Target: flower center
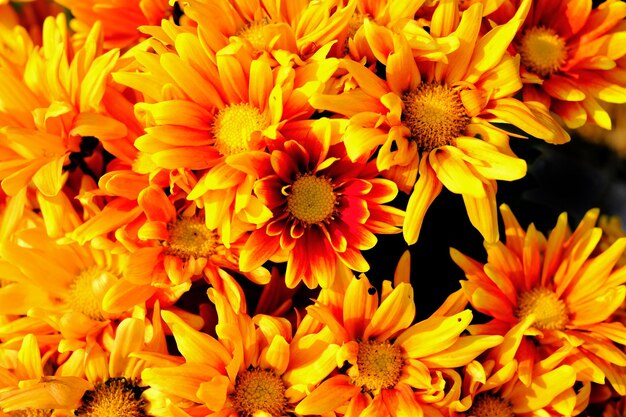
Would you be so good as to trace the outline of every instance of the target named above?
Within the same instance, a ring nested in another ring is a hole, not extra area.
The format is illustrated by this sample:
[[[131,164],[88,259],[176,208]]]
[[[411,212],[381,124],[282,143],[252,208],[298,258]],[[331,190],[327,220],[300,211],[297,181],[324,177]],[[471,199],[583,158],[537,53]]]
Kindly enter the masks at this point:
[[[97,266],[92,266],[79,274],[70,285],[69,292],[69,304],[72,309],[82,313],[92,319],[100,321],[105,319],[102,307],[102,301],[106,293],[119,279],[116,275]]]
[[[205,224],[201,219],[194,217],[184,217],[168,224],[169,240],[163,244],[166,246],[166,253],[183,259],[209,257],[215,253],[219,238],[216,232],[207,228]]]
[[[250,149],[250,140],[253,133],[261,131],[267,127],[267,122],[257,108],[247,103],[240,103],[227,106],[218,113],[214,121],[212,130],[215,140],[214,145],[221,154],[225,156],[239,153]]]
[[[48,409],[25,409],[21,410],[17,410],[6,413],[10,417],[50,417],[52,414],[52,410]]]
[[[377,391],[383,388],[391,388],[396,385],[400,377],[403,364],[402,353],[399,347],[391,344],[387,341],[383,342],[365,340],[359,343],[359,350],[357,356],[358,376],[355,377],[353,383],[360,386],[367,391]]]
[[[460,99],[457,92],[452,89],[442,85],[431,83],[423,83],[414,90],[404,95],[403,100],[405,110],[403,116],[404,123],[410,129],[411,139],[417,142],[420,151],[430,151],[441,146],[448,145],[456,138],[463,133],[470,120]]]
[[[535,320],[533,325],[540,330],[556,330],[563,329],[569,320],[564,302],[552,291],[543,287],[538,287],[523,293],[518,298],[518,306],[516,312],[516,316],[522,319],[531,314],[535,314]]]
[[[238,31],[236,35],[248,41],[256,51],[260,51],[264,50],[266,46],[266,42],[263,29],[269,22],[269,18],[264,18],[260,20],[252,22]]]
[[[73,413],[77,416],[94,417],[146,417],[146,403],[141,396],[144,389],[137,386],[134,382],[130,381],[125,378],[111,378],[104,382],[97,383],[93,390],[86,391],[82,398],[82,405]]]
[[[479,394],[474,400],[473,404],[466,414],[469,416],[478,417],[515,417],[510,402],[497,395],[485,394]]]
[[[566,61],[567,57],[567,50],[565,40],[558,36],[554,30],[550,28],[540,27],[534,27],[525,31],[519,46],[519,50],[521,57],[521,63],[529,70],[536,73],[541,76],[546,77],[558,70]]]
[[[318,177],[311,173],[307,173],[299,177],[291,186],[291,192],[287,197],[287,209],[293,217],[307,224],[314,224],[322,222],[330,218],[334,212],[337,201],[333,185],[329,179],[325,177]]]
[[[279,417],[284,415],[287,402],[285,395],[285,386],[281,378],[271,370],[255,368],[252,367],[237,376],[234,393],[232,395],[232,400],[235,408],[242,417],[265,416]]]

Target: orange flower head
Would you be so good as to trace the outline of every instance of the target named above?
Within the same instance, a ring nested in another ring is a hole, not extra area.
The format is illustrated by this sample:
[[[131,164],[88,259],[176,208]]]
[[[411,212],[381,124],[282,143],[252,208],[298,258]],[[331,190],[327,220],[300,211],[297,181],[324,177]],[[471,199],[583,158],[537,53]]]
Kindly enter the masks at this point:
[[[410,245],[417,241],[426,212],[443,187],[463,197],[470,220],[488,242],[498,240],[498,230],[495,197],[497,180],[512,181],[523,177],[526,172],[526,163],[515,156],[508,144],[508,134],[492,123],[506,122],[519,128],[529,135],[554,143],[569,141],[569,136],[550,115],[547,109],[536,103],[523,103],[514,97],[523,86],[518,74],[519,61],[507,51],[530,6],[530,1],[524,1],[510,20],[482,34],[483,6],[479,1],[465,10],[449,9],[441,2],[437,5],[430,24],[430,35],[446,39],[448,47],[440,50],[438,55],[424,59],[414,38],[416,31],[391,29],[366,18],[361,29],[374,56],[381,66],[366,66],[356,61],[345,59],[339,65],[348,75],[344,90],[337,94],[315,94],[310,101],[314,107],[342,115],[349,120],[344,139],[348,155],[353,160],[372,157],[382,175],[396,182],[400,190],[410,195],[403,230],[405,239]]]
[[[461,336],[473,317],[469,310],[447,314],[444,308],[427,319],[412,325],[416,309],[413,299],[413,289],[408,282],[408,275],[396,272],[395,289],[390,281],[384,281],[380,295],[363,274],[338,281],[338,287],[331,290],[322,289],[316,304],[307,308],[309,316],[323,325],[331,332],[340,348],[336,357],[337,370],[297,405],[296,412],[300,414],[321,415],[346,408],[354,410],[355,415],[372,412],[385,416],[401,413],[408,415],[420,415],[432,409],[445,413],[448,406],[458,400],[461,378],[453,369],[468,363],[485,350],[498,345],[503,339],[499,336]]]
[[[315,139],[288,140],[279,148],[272,151],[269,161],[264,162],[272,168],[255,183],[254,190],[261,202],[272,210],[273,216],[263,227],[253,232],[241,251],[240,266],[243,271],[248,271],[283,251],[288,252],[286,279],[287,286],[291,288],[303,280],[310,289],[319,284],[323,287],[331,286],[335,272],[335,263],[339,260],[351,268],[360,271],[368,269],[368,265],[359,251],[372,248],[376,242],[375,233],[396,233],[404,212],[384,205],[395,197],[397,189],[391,181],[376,177],[376,171],[373,163],[350,162],[341,144],[330,146],[321,142],[323,130],[311,130],[310,135]],[[330,121],[321,119],[315,129],[329,129]],[[268,169],[259,166],[259,171]]]
[[[526,230],[522,229],[508,207],[504,204],[501,208],[506,232],[506,241],[486,244],[488,260],[483,264],[468,258],[453,249],[452,258],[465,272],[467,279],[460,283],[474,309],[492,318],[490,322],[472,327],[474,332],[484,334],[502,334],[516,328],[517,343],[509,346],[516,346],[509,359],[517,358],[519,362],[540,360],[558,349],[565,349],[563,363],[571,366],[577,371],[577,380],[603,383],[605,375],[618,392],[624,391],[614,366],[626,366],[626,355],[615,346],[623,344],[626,328],[621,322],[611,321],[612,315],[620,308],[626,296],[626,268],[615,267],[626,246],[626,239],[620,238],[604,250],[598,250],[603,230],[595,226],[599,210],[590,210],[573,233],[568,227],[566,213],[561,215],[556,226],[547,238],[532,225]],[[520,371],[520,377],[527,385],[532,371],[526,367]],[[587,372],[585,363],[592,364],[593,373]]]
[[[622,74],[623,68],[620,62],[626,53],[625,49],[618,46],[626,28],[626,4],[620,1],[607,1],[594,8],[591,1],[565,0],[554,1],[542,0],[534,2],[512,45],[514,51],[520,55],[521,61],[520,73],[524,84],[523,97],[525,101],[538,101],[560,116],[568,127],[574,129],[589,123],[610,130],[612,126],[611,117],[601,102],[616,103],[626,103],[626,83]],[[494,14],[496,22],[507,19],[510,11],[521,3],[517,1],[508,1]]]

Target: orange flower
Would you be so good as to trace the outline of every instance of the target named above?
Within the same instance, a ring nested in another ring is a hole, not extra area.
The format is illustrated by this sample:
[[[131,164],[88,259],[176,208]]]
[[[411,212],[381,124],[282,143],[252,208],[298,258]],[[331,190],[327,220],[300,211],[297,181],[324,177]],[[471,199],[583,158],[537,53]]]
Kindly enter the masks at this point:
[[[324,83],[336,69],[336,62],[321,55],[312,57],[305,66],[294,68],[292,63],[274,68],[264,59],[254,59],[241,42],[231,44],[216,55],[206,49],[202,39],[168,22],[163,22],[162,43],[175,45],[176,53],[161,45],[158,54],[145,52],[136,54],[142,72],[116,72],[114,79],[144,94],[144,101],[136,104],[135,111],[145,128],[145,134],[136,140],[135,145],[141,152],[141,157],[133,168],[139,172],[154,175],[159,171],[178,172],[191,169],[199,179],[187,197],[205,209],[206,226],[210,229],[218,229],[224,245],[228,245],[246,230],[251,230],[271,218],[271,212],[252,195],[252,185],[256,177],[249,172],[250,160],[258,157],[270,142],[281,136],[280,129],[289,120],[306,120],[314,112],[307,100],[309,95],[324,88]],[[163,84],[172,88],[162,88]]]
[[[374,163],[352,162],[347,158],[342,144],[330,146],[332,132],[329,119],[321,119],[307,135],[303,134],[296,140],[289,140],[275,150],[264,160],[252,161],[257,163],[256,172],[267,172],[254,184],[254,191],[263,204],[272,210],[272,218],[262,227],[253,232],[241,250],[240,265],[241,271],[251,271],[282,251],[288,252],[286,279],[287,286],[293,288],[302,280],[310,289],[316,286],[331,287],[335,273],[335,265],[338,259],[353,270],[364,271],[370,267],[359,251],[372,248],[377,242],[375,233],[382,234],[398,233],[403,214],[401,210],[383,205],[396,197],[397,189],[393,182],[378,177]],[[295,139],[295,135],[286,135]]]
[[[56,18],[50,17],[45,20],[43,27],[43,44],[41,48],[33,48],[33,42],[6,42],[19,46],[4,60],[0,60],[0,119],[3,123],[0,129],[0,177],[3,190],[10,195],[15,195],[18,191],[32,183],[39,191],[48,196],[53,196],[59,193],[71,172],[79,172],[85,175],[96,177],[100,172],[93,172],[86,159],[99,150],[101,146],[112,154],[127,161],[134,159],[136,152],[128,138],[134,134],[127,126],[134,126],[132,114],[124,113],[128,108],[126,99],[111,85],[109,74],[116,64],[119,54],[116,49],[102,54],[101,27],[96,24],[89,33],[89,40],[82,49],[73,49],[69,43],[65,15],[61,14]],[[0,36],[12,36],[2,29]],[[13,30],[18,35],[24,35],[20,30]]]
[[[177,347],[186,361],[178,366],[148,368],[142,372],[142,379],[144,383],[160,391],[170,399],[169,409],[177,416],[214,414],[246,417],[256,415],[284,416],[293,411],[294,404],[306,395],[307,390],[321,381],[335,367],[335,356],[338,346],[327,343],[331,333],[320,335],[307,335],[304,331],[292,339],[292,331],[288,320],[262,315],[251,317],[244,313],[236,314],[225,298],[209,289],[209,296],[216,306],[218,317],[218,323],[215,328],[218,339],[193,329],[177,316],[168,312],[162,312],[163,318],[173,333]]]
[[[403,230],[406,241],[411,244],[417,241],[426,211],[443,187],[462,196],[471,222],[489,242],[497,239],[496,180],[517,180],[526,174],[526,163],[515,156],[508,145],[509,135],[494,123],[509,123],[523,130],[528,134],[552,142],[563,143],[570,138],[540,105],[522,103],[513,97],[522,86],[518,72],[518,60],[508,54],[507,50],[529,7],[531,1],[524,1],[514,17],[481,37],[482,5],[477,2],[461,13],[456,8],[448,9],[446,4],[440,2],[431,22],[430,34],[439,37],[453,34],[460,39],[460,47],[446,56],[446,61],[432,62],[417,59],[409,38],[365,19],[363,31],[379,63],[384,64],[385,74],[377,74],[359,63],[345,59],[341,64],[359,87],[349,89],[338,95],[326,94],[312,96],[311,103],[314,107],[338,113],[350,118],[344,139],[348,155],[353,159],[375,157],[378,170],[396,183],[402,191],[410,194]]]
[[[488,262],[484,265],[452,249],[452,258],[465,272],[467,279],[461,282],[472,307],[493,319],[486,324],[472,326],[471,332],[483,334],[504,334],[515,326],[522,326],[516,357],[521,365],[519,378],[527,384],[530,380],[534,361],[542,359],[563,346],[572,347],[563,363],[576,368],[578,380],[602,383],[607,379],[622,396],[626,393],[625,375],[626,355],[616,345],[626,344],[626,327],[621,323],[607,320],[622,304],[626,296],[626,267],[613,269],[626,247],[626,238],[619,239],[605,251],[596,255],[592,254],[601,239],[602,231],[594,226],[598,216],[598,210],[590,210],[573,233],[568,229],[566,213],[560,216],[556,226],[547,239],[531,225],[526,232],[521,227],[507,206],[501,207],[506,233],[506,242],[486,243]]]
[[[414,325],[415,307],[412,288],[400,272],[394,289],[389,281],[383,282],[381,300],[365,275],[350,277],[346,288],[339,292],[323,289],[316,305],[307,308],[309,315],[327,327],[341,347],[337,354],[337,371],[322,383],[297,405],[295,410],[297,414],[320,415],[336,412],[350,416],[368,415],[385,416],[408,415],[441,415],[459,397],[460,377],[454,369],[466,364],[487,349],[497,345],[502,341],[501,336],[461,336],[473,317],[469,310],[447,316],[444,308],[429,318]]]
[[[535,2],[512,45],[521,58],[521,76],[524,84],[523,95],[525,101],[538,101],[560,116],[569,128],[578,128],[589,122],[611,130],[611,119],[599,102],[626,103],[626,82],[623,68],[617,67],[615,62],[626,55],[626,49],[622,47],[626,25],[626,2],[610,0],[602,2],[597,8],[592,8],[592,0],[540,0]],[[506,2],[502,11],[491,16],[497,20],[506,19],[510,10],[518,5],[517,1]]]

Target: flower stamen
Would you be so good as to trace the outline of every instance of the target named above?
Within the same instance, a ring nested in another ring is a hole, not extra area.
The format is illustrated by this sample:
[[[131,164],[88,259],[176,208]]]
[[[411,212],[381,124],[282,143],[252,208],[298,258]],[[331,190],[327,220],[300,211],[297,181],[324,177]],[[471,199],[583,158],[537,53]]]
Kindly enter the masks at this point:
[[[82,405],[73,413],[77,416],[82,417],[146,417],[146,402],[141,396],[144,389],[137,386],[134,382],[130,381],[125,378],[111,378],[104,382],[97,383],[92,390],[86,391],[82,398]]]
[[[286,410],[287,400],[285,396],[286,389],[282,379],[271,370],[251,367],[237,376],[234,393],[232,395],[233,406],[238,412],[240,416],[244,417],[263,416],[280,417],[284,415]]]
[[[519,45],[519,50],[521,58],[521,63],[529,70],[543,77],[546,77],[557,71],[567,61],[567,50],[565,40],[559,36],[553,29],[542,27],[534,27],[525,31]]]
[[[219,152],[225,156],[236,154],[251,149],[251,140],[254,133],[262,131],[269,124],[257,108],[247,103],[232,104],[219,111],[215,118],[212,129],[213,135],[215,139],[214,145]]]
[[[472,406],[466,414],[467,416],[480,417],[513,417],[514,415],[510,402],[498,395],[484,394],[479,394],[474,400]]]
[[[399,347],[389,343],[388,341],[382,342],[371,340],[364,340],[359,343],[359,348],[357,358],[358,375],[354,378],[353,383],[358,386],[361,386],[363,391],[367,392],[378,391],[384,388],[391,388],[396,385],[399,380],[404,362],[402,356],[402,352]]]
[[[463,133],[470,120],[456,91],[443,85],[431,83],[423,83],[415,89],[407,93],[403,97],[404,110],[402,120],[411,132],[411,139],[417,143],[420,151],[425,152],[452,143],[454,139]]]
[[[531,314],[535,314],[535,320],[533,326],[541,330],[560,330],[564,328],[569,321],[566,307],[563,301],[552,291],[544,287],[538,287],[519,295],[516,316],[521,319],[526,317]]]
[[[334,191],[334,186],[328,177],[318,177],[311,173],[307,173],[298,177],[289,188],[290,193],[287,196],[287,210],[293,217],[308,225],[320,223],[325,221],[332,217],[337,201],[337,197]]]
[[[84,314],[93,320],[101,321],[104,320],[104,312],[102,309],[102,301],[107,290],[119,279],[116,275],[97,266],[93,266],[82,271],[74,280],[70,285],[68,301],[70,306],[73,310]]]
[[[209,229],[202,220],[196,217],[182,217],[168,225],[169,237],[168,241],[164,242],[166,249],[166,253],[183,259],[209,257],[216,252],[216,246],[219,241],[219,237],[215,231]]]

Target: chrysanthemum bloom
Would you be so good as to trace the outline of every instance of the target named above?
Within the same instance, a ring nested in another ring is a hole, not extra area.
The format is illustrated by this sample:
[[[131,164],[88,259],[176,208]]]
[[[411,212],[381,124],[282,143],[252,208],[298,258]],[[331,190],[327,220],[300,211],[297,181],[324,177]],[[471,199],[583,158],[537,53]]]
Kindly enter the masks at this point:
[[[141,371],[147,366],[175,366],[181,362],[176,358],[168,358],[165,337],[161,324],[160,311],[156,306],[151,322],[140,317],[125,318],[117,325],[113,333],[99,343],[92,343],[87,349],[83,348],[72,351],[61,364],[44,366],[51,373],[47,375],[35,361],[37,357],[32,353],[19,355],[24,367],[30,366],[30,372],[36,370],[38,375],[26,377],[22,375],[20,385],[0,394],[0,406],[9,411],[16,409],[25,410],[40,409],[41,414],[25,414],[23,415],[50,416],[52,411],[74,410],[73,416],[97,416],[116,415],[122,417],[153,415],[157,416],[166,415],[162,411],[165,407],[158,391],[146,386],[141,380]],[[22,344],[31,346],[33,336],[29,334]],[[48,409],[48,414],[44,414],[44,409]]]
[[[70,46],[64,13],[55,18],[49,17],[43,24],[43,46],[30,51],[16,50],[8,60],[13,60],[13,65],[6,67],[0,65],[0,119],[3,123],[0,129],[0,176],[2,189],[9,195],[13,195],[31,183],[46,196],[58,194],[69,174],[75,170],[94,177],[98,176],[84,160],[102,147],[117,157],[132,161],[136,152],[127,138],[130,131],[122,109],[126,107],[126,102],[121,93],[112,87],[109,74],[117,62],[119,53],[116,49],[102,55],[101,26],[96,24],[89,33],[89,39],[84,48],[76,50]],[[15,62],[16,56],[26,58],[17,74]],[[31,48],[33,43],[25,43],[22,48]]]
[[[525,366],[519,370],[521,380],[528,383],[535,358],[542,358],[542,351],[573,345],[564,363],[576,368],[578,380],[605,383],[605,377],[622,396],[626,392],[625,375],[626,356],[618,346],[626,343],[626,327],[621,323],[607,321],[622,304],[626,295],[626,267],[615,269],[615,265],[626,247],[626,239],[621,238],[600,254],[593,254],[601,238],[602,229],[594,227],[599,213],[596,209],[589,211],[574,232],[568,228],[566,213],[562,214],[547,239],[531,225],[525,232],[507,206],[501,207],[506,233],[506,241],[486,244],[488,260],[485,265],[452,250],[452,258],[465,272],[467,280],[460,281],[473,308],[493,319],[485,324],[472,326],[471,332],[483,334],[502,334],[529,317],[533,317],[530,328],[525,332],[516,356],[519,363]]]
[[[572,349],[571,345],[566,345],[539,358],[535,358],[535,363],[522,363],[521,368],[532,368],[530,379],[522,381],[518,374],[518,363],[515,356],[528,328],[533,324],[534,316],[530,315],[510,329],[504,336],[503,342],[466,365],[463,371],[463,382],[460,401],[451,404],[452,416],[472,416],[481,417],[494,416],[535,415],[568,416],[577,415],[588,406],[592,383],[576,384],[576,370],[571,366],[562,363]]]
[[[77,407],[82,394],[90,384],[79,376],[73,375],[60,375],[55,378],[51,378],[50,370],[58,368],[59,363],[54,363],[59,355],[53,350],[41,350],[36,336],[28,333],[15,348],[7,347],[5,343],[0,349],[0,410],[0,416],[50,416],[53,409],[64,409],[68,412]]]
[[[308,415],[325,415],[334,411],[353,416],[364,415],[386,416],[405,415],[422,415],[424,408],[444,408],[454,400],[458,400],[460,378],[454,369],[468,363],[484,351],[502,342],[502,336],[460,336],[472,319],[472,313],[468,310],[451,316],[435,315],[414,325],[415,305],[413,299],[413,288],[406,282],[399,283],[393,289],[390,282],[383,283],[383,293],[380,298],[365,276],[357,277],[353,276],[338,304],[318,304],[307,308],[309,314],[327,326],[336,337],[336,341],[341,347],[337,354],[337,365],[341,370],[324,381],[295,407],[296,413]]]
[[[255,168],[259,172],[267,172],[254,184],[254,191],[262,203],[272,210],[273,216],[265,225],[252,233],[241,251],[240,267],[243,272],[253,270],[278,253],[288,252],[287,267],[285,279],[288,287],[293,288],[302,280],[310,288],[332,286],[336,263],[340,261],[353,270],[364,271],[370,269],[360,250],[372,249],[377,241],[375,234],[400,233],[403,211],[384,204],[394,199],[398,189],[392,181],[377,177],[378,173],[374,163],[353,162],[346,156],[343,144],[330,145],[333,133],[329,119],[321,119],[308,133],[284,142],[280,148],[273,150],[268,160],[260,161]]]
[[[217,230],[210,229],[206,226],[204,210],[196,207],[194,203],[185,199],[186,195],[180,192],[167,196],[159,186],[152,185],[139,192],[138,203],[144,217],[134,221],[133,226],[116,234],[131,251],[126,275],[132,275],[132,282],[160,286],[174,286],[204,278],[214,288],[225,295],[236,312],[245,311],[245,299],[242,288],[232,276],[232,272],[238,272],[239,253],[248,235],[243,235],[228,248],[224,246]],[[242,274],[256,284],[266,284],[270,278],[269,271],[260,266],[252,271]],[[136,235],[131,235],[132,229],[136,229]]]
[[[561,117],[568,127],[577,128],[587,123],[594,123],[605,129],[611,129],[611,119],[600,102],[626,103],[626,83],[622,68],[616,67],[616,62],[626,54],[626,50],[622,47],[626,34],[626,3],[619,1],[603,1],[597,8],[592,8],[592,0],[541,0],[535,2],[513,43],[514,49],[521,57],[521,76],[524,84],[523,95],[525,101],[539,101]],[[490,16],[497,20],[507,17],[507,10],[517,6],[518,1],[509,1],[503,7],[503,11]]]
[[[115,322],[131,315],[135,309],[149,307],[157,298],[170,299],[168,289],[135,282],[128,276],[128,256],[120,245],[104,238],[94,239],[90,244],[80,245],[73,243],[60,244],[57,239],[49,236],[46,230],[53,217],[47,217],[50,211],[62,212],[66,223],[62,227],[80,224],[81,220],[67,199],[58,198],[52,206],[41,204],[42,218],[24,214],[25,199],[22,193],[10,200],[3,217],[0,255],[2,262],[1,280],[5,283],[0,294],[0,308],[19,317],[0,328],[1,337],[12,336],[16,329],[37,334],[61,334],[57,341],[61,350],[74,349],[85,345],[90,338],[94,338],[106,331]],[[37,304],[27,304],[35,300]]]
[[[365,34],[377,58],[386,67],[383,78],[358,63],[346,60],[342,64],[358,84],[357,88],[335,95],[316,95],[311,100],[312,106],[344,115],[350,119],[344,140],[348,154],[353,160],[375,156],[378,170],[385,176],[394,180],[402,191],[411,193],[403,228],[405,240],[411,244],[416,242],[427,209],[444,186],[451,191],[462,195],[471,222],[488,241],[498,240],[495,180],[517,180],[526,174],[526,163],[515,156],[508,145],[508,133],[492,123],[509,123],[536,137],[552,142],[565,142],[568,138],[566,134],[539,105],[522,103],[513,97],[522,86],[518,73],[518,60],[506,52],[529,7],[530,1],[524,1],[514,18],[481,36],[482,4],[474,4],[461,14],[455,9],[447,13],[435,11],[429,32],[435,36],[447,36],[452,33],[461,40],[459,49],[447,55],[447,62],[421,62],[415,58],[411,45],[405,36],[366,20],[364,24]],[[439,3],[438,8],[445,8],[445,3]]]
[[[140,27],[148,25],[159,25],[163,19],[168,19],[177,24],[186,23],[187,19],[181,19],[184,14],[179,3],[175,1],[163,0],[132,0],[128,1],[116,0],[112,1],[98,0],[55,0],[60,4],[66,7],[71,11],[73,18],[70,22],[70,26],[74,32],[73,41],[80,46],[86,42],[88,32],[97,22],[101,22],[104,34],[104,40],[103,47],[108,50],[114,48],[127,49],[138,43],[147,36],[140,32]]]
[[[218,339],[192,329],[178,317],[168,312],[162,312],[163,318],[173,333],[178,349],[185,359],[184,363],[176,367],[165,367],[149,368],[142,372],[142,381],[169,396],[172,401],[171,408],[176,409],[178,415],[216,415],[248,417],[258,415],[280,417],[293,412],[294,404],[306,394],[306,389],[319,383],[335,366],[335,356],[338,346],[328,343],[329,332],[322,337],[315,335],[303,335],[293,340],[291,326],[286,319],[260,315],[252,318],[246,314],[236,314],[221,295],[209,289],[209,294],[216,305],[219,320],[215,329]]]
[[[281,61],[289,55],[294,55],[304,59],[308,58],[320,48],[329,49],[331,43],[348,28],[351,16],[355,10],[356,0],[349,0],[345,2],[338,2],[334,0],[321,0],[317,1],[297,0],[287,2],[276,0],[191,0],[186,2],[185,13],[201,27],[198,32],[206,47],[215,53],[229,44],[229,39],[234,36],[240,38],[248,49],[257,55],[262,52],[273,53],[279,51],[283,58],[277,57]]]
[[[134,166],[140,172],[193,170],[200,179],[187,197],[205,209],[206,226],[210,229],[219,229],[223,244],[228,245],[242,233],[269,219],[272,213],[252,195],[252,187],[255,177],[250,172],[251,161],[262,158],[268,142],[276,139],[282,126],[289,120],[306,120],[314,112],[307,101],[310,94],[324,88],[324,83],[336,69],[336,61],[320,56],[313,56],[305,66],[294,68],[291,64],[272,68],[264,59],[254,59],[241,42],[236,42],[223,49],[215,56],[197,36],[164,21],[163,30],[167,39],[161,39],[165,44],[175,45],[176,53],[161,46],[160,53],[136,53],[141,69],[138,73],[120,72],[113,74],[116,80],[144,94],[144,102],[137,103],[135,110],[145,127],[146,134],[136,140],[135,144],[145,158],[150,158],[151,164]]]

